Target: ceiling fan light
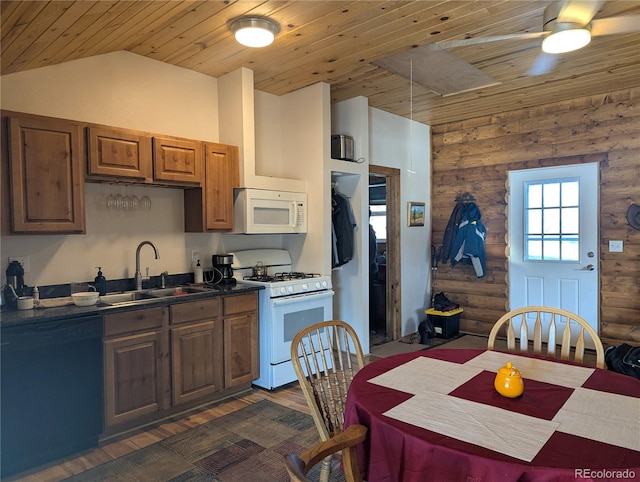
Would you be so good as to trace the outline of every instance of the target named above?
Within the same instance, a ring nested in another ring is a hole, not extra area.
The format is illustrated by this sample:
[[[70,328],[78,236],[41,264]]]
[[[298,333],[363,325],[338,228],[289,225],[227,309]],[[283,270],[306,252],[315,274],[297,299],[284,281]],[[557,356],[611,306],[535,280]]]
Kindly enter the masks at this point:
[[[274,41],[275,37],[280,32],[280,27],[278,23],[268,18],[262,17],[241,17],[234,20],[229,24],[229,28],[239,43],[248,47],[258,48],[268,46]]]
[[[583,28],[578,28],[556,29],[542,41],[542,49],[545,53],[554,54],[563,53],[577,50],[589,44],[591,37],[590,29],[582,27]]]

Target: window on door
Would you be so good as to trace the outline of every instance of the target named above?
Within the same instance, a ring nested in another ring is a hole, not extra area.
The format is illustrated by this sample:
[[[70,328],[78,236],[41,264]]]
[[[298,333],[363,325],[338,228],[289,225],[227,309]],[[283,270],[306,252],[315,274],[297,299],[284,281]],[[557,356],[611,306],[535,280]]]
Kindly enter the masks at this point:
[[[579,261],[579,214],[580,210],[579,201],[579,179],[546,182],[534,182],[525,184],[525,261]]]

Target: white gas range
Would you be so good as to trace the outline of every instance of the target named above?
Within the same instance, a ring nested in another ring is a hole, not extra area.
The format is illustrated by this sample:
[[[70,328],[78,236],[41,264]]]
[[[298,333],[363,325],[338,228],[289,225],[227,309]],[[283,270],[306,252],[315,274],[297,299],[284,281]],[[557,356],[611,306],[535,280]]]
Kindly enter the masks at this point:
[[[260,378],[252,383],[267,389],[273,389],[296,380],[296,376],[291,362],[291,341],[297,332],[306,327],[315,323],[332,319],[333,311],[333,292],[330,276],[292,271],[292,262],[288,250],[263,249],[232,252],[234,277],[240,283],[264,286],[259,295],[260,321]],[[254,267],[261,263],[259,271],[267,271],[259,276],[254,276]]]

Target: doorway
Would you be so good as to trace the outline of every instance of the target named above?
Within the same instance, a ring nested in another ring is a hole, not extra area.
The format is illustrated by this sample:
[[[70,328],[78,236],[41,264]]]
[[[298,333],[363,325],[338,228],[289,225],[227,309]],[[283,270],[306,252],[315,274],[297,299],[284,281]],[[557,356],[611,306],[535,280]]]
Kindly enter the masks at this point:
[[[598,332],[598,211],[598,163],[589,163],[509,172],[509,232],[510,246],[509,269],[509,297],[510,309],[526,306],[541,305],[561,308],[577,314],[586,320]]]
[[[400,246],[400,169],[371,165],[369,169],[369,203],[371,214],[370,221],[376,231],[376,260],[378,267],[378,272],[370,281],[370,346],[400,339],[401,302],[400,269],[401,265]]]

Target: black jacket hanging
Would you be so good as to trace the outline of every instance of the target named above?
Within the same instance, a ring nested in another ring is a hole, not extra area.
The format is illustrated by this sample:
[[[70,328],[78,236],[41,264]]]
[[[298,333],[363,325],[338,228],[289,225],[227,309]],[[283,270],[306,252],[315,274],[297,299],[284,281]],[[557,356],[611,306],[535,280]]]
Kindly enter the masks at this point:
[[[355,220],[348,198],[334,189],[332,192],[332,228],[334,237],[332,263],[332,267],[338,267],[348,262],[353,258],[354,250],[354,230],[356,226]]]

